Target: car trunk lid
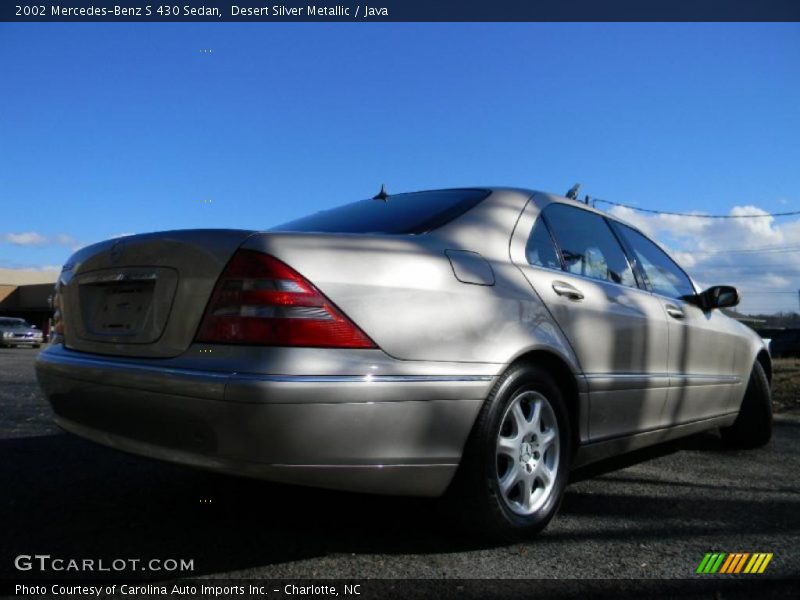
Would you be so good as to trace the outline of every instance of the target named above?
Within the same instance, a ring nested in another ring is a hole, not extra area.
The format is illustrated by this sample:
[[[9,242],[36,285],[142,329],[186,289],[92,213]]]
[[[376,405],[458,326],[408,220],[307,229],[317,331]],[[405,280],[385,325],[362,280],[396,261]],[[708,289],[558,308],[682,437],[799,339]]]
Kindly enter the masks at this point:
[[[253,232],[243,230],[181,230],[122,237],[89,246],[76,252],[65,267],[58,284],[63,322],[65,347],[76,350],[110,355],[163,358],[177,356],[186,350],[192,343],[207,303],[219,275],[236,250]]]

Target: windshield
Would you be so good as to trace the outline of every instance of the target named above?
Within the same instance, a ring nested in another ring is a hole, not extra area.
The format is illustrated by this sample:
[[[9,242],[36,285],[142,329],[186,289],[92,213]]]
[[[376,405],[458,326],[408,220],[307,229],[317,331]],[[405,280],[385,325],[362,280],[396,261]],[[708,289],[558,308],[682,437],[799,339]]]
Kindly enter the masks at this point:
[[[21,319],[7,319],[0,319],[0,327],[7,328],[31,328],[31,325],[25,321]]]
[[[478,204],[490,194],[487,190],[477,189],[448,189],[391,195],[384,200],[376,199],[362,200],[320,212],[274,227],[272,231],[320,232],[343,233],[421,234],[443,226]]]

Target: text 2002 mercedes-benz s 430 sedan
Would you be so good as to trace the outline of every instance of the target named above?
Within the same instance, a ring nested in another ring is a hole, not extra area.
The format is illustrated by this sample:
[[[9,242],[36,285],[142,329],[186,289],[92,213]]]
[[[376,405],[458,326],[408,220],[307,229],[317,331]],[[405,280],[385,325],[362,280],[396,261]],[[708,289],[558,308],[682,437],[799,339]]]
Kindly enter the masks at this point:
[[[63,429],[97,442],[142,455],[225,472],[297,484],[367,492],[448,497],[475,528],[512,540],[541,530],[556,511],[571,468],[657,442],[719,426],[726,441],[739,447],[764,445],[771,436],[770,357],[760,337],[717,309],[739,302],[735,288],[719,286],[702,291],[661,248],[633,227],[565,197],[517,189],[451,189],[375,197],[308,216],[267,231],[189,230],[137,235],[100,243],[78,250],[64,267],[56,288],[56,342],[39,356],[36,372]]]

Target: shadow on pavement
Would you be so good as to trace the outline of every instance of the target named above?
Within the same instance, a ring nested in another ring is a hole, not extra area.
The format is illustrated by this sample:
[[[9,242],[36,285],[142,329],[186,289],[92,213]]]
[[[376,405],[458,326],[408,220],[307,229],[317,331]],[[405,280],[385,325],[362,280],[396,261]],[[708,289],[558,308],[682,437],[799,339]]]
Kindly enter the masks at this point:
[[[0,440],[0,478],[7,492],[0,497],[0,522],[4,523],[1,576],[25,576],[12,570],[14,555],[39,553],[68,558],[194,558],[195,575],[233,571],[333,554],[449,553],[490,547],[450,529],[433,500],[362,495],[269,484],[258,481],[228,477],[142,459],[103,448],[69,435],[54,435]],[[598,482],[592,494],[568,489],[558,519],[573,516],[606,518],[604,527],[552,528],[533,543],[545,545],[603,538],[634,538],[638,535],[684,536],[725,531],[770,531],[796,521],[800,497],[770,502],[769,511],[754,510],[752,500],[737,499],[721,491],[713,502],[676,502],[669,496],[669,482],[643,478],[627,473]],[[722,452],[719,440],[712,434],[705,434],[609,460],[575,474],[577,482],[684,449]],[[654,496],[620,491],[625,483],[666,487]],[[609,529],[608,518],[615,518],[646,527]],[[309,576],[325,577],[332,574],[309,572]]]
[[[0,503],[0,520],[4,525],[0,574],[24,575],[11,570],[14,555],[39,553],[68,558],[193,558],[197,575],[223,572],[337,553],[359,553],[450,552],[468,547],[441,524],[433,500],[362,495],[272,484],[261,481],[229,477],[133,457],[98,446],[66,434],[0,440],[0,481],[8,482]]]

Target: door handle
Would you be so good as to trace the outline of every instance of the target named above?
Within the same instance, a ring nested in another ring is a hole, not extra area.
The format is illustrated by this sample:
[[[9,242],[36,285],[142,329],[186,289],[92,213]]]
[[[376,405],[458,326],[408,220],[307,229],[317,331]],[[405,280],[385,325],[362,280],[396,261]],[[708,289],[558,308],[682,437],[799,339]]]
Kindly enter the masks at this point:
[[[580,300],[584,299],[584,294],[572,285],[562,281],[554,281],[552,284],[552,288],[557,295],[564,296],[572,300]]]
[[[671,304],[667,304],[665,308],[668,314],[672,317],[678,319],[682,319],[686,316],[683,310],[676,306]]]

